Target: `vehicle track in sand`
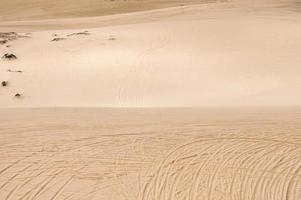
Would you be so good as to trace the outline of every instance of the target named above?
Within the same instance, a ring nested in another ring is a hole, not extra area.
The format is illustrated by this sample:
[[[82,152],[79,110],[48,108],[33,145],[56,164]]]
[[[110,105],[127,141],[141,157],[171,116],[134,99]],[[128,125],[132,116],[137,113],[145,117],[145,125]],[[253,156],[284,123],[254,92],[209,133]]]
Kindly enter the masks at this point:
[[[151,73],[153,68],[154,68],[153,64],[150,60],[151,55],[157,52],[167,46],[172,38],[172,33],[168,32],[162,34],[156,34],[152,36],[158,38],[156,43],[152,44],[150,47],[139,53],[132,66],[126,74],[121,80],[118,92],[118,102],[120,107],[127,106],[136,106],[143,105],[143,94],[147,94],[149,87],[152,78],[155,74]],[[148,65],[142,65],[145,61]],[[146,66],[142,70],[141,66]],[[133,77],[135,77],[133,81]]]
[[[15,128],[8,128],[0,134],[0,140],[2,144],[0,148],[0,199],[13,200],[17,199],[54,200],[65,199],[72,200],[93,199],[132,200],[162,200],[177,199],[194,200],[203,199],[214,200],[218,199],[233,200],[299,200],[301,196],[301,141],[300,128],[301,111],[294,114],[280,113],[238,114],[238,112],[229,119],[229,115],[222,115],[217,112],[199,111],[164,112],[133,110],[129,113],[128,109],[120,111],[113,110],[107,111],[103,110],[96,115],[92,110],[87,111],[86,117],[78,117],[78,112],[73,112],[56,126],[40,123],[45,118],[53,123],[57,119],[57,115],[50,116],[44,115],[44,111],[36,111],[36,119],[28,119],[27,114],[22,120],[23,111],[19,111],[20,119],[0,121],[0,127],[14,127],[8,124],[13,123]],[[4,112],[6,120],[17,114]],[[109,114],[118,113],[116,119]],[[82,122],[81,126],[70,126],[77,123]],[[31,128],[34,121],[38,126]],[[64,110],[64,115],[70,111]]]
[[[254,138],[219,138],[215,139],[209,138],[191,142],[178,147],[166,156],[165,160],[149,175],[151,178],[145,185],[142,196],[142,200],[189,199],[189,200],[204,199],[214,200],[217,199],[243,199],[247,200],[282,199],[293,200],[300,199],[301,177],[301,144],[277,140]]]

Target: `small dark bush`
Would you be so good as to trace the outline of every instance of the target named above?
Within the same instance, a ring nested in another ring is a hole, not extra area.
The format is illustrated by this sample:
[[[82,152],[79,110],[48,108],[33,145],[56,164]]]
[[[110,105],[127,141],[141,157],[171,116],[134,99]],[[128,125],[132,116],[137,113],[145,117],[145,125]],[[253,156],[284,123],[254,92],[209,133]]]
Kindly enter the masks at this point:
[[[16,57],[14,54],[11,54],[7,53],[3,55],[2,58],[3,59],[9,60],[13,60],[17,59],[17,55]]]
[[[5,87],[8,85],[8,82],[6,81],[2,81],[1,84],[4,88]]]
[[[57,42],[63,40],[65,40],[65,38],[55,38],[50,41],[55,42]]]
[[[24,72],[21,70],[14,70],[8,69],[7,72],[11,72],[20,73]]]
[[[0,40],[0,44],[5,44],[9,41],[6,40]]]
[[[76,35],[89,35],[91,34],[87,31],[83,31],[85,32],[80,32],[74,33],[67,35],[68,37]]]
[[[22,95],[18,93],[14,95],[17,99],[18,98],[22,97]]]

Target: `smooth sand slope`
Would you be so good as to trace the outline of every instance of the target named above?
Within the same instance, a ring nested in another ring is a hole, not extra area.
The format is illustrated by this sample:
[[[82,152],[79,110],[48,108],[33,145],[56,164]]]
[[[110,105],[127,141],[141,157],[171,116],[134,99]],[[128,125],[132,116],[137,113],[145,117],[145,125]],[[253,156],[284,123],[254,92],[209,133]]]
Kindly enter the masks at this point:
[[[123,7],[117,12],[115,8],[99,7],[105,1],[72,1],[80,4],[67,4],[68,0],[56,1],[28,0],[26,4],[17,4],[20,0],[2,1],[6,6],[0,8],[0,56],[7,54],[0,62],[0,199],[17,200],[181,200],[301,200],[301,194],[301,72],[301,17],[299,1],[236,1],[205,4],[169,7],[180,2],[174,1],[146,4],[153,1],[114,1],[107,4]],[[145,5],[140,12],[131,13],[134,4]],[[138,107],[204,107],[200,108],[133,108]],[[44,107],[91,107],[87,108],[48,108]],[[115,15],[106,16],[102,9],[110,13],[120,13]]]
[[[262,105],[300,105],[301,93],[300,64],[301,36],[301,13],[295,12],[284,6],[269,6],[256,8],[235,6],[235,4],[220,3],[216,4],[190,6],[102,17],[20,22],[0,22],[0,30],[30,33],[26,38],[21,38],[0,46],[0,54],[13,53],[17,56],[18,60],[0,62],[0,80],[10,82],[9,86],[0,90],[0,107],[47,106],[193,106]],[[24,98],[16,100],[12,97],[17,93],[22,93]],[[24,71],[22,73],[8,73],[7,69]],[[66,40],[52,42],[53,38],[62,38]],[[90,34],[68,35],[87,31]],[[63,27],[72,28],[64,31]],[[78,25],[82,29],[75,29]]]

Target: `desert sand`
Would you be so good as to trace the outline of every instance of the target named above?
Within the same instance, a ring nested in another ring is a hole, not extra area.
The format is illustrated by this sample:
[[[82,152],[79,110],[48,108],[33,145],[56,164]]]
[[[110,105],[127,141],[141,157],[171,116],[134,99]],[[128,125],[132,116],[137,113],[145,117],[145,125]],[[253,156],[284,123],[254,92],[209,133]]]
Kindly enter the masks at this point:
[[[91,108],[31,109],[2,109],[0,119],[0,161],[0,199],[65,199],[160,200],[183,199],[195,200],[204,199],[249,200],[253,199],[260,200],[300,200],[301,193],[301,108],[292,108],[222,109],[169,108],[163,109],[146,108],[102,109]]]
[[[18,0],[3,0],[0,12],[0,199],[42,199],[171,200],[297,200],[301,199],[301,76],[301,2],[290,0],[177,1],[152,0],[148,1],[129,1],[65,0],[60,1],[30,0],[25,2]]]

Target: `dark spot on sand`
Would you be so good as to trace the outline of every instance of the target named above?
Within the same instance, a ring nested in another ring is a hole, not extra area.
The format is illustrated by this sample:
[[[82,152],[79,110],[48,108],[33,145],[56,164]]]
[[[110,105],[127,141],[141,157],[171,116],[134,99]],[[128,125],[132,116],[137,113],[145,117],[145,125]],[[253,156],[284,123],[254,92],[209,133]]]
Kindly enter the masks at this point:
[[[7,53],[3,55],[2,58],[2,59],[9,60],[13,60],[17,59],[17,56],[13,54]]]
[[[2,45],[7,43],[9,41],[7,40],[0,40],[0,44]]]
[[[6,87],[8,84],[8,82],[6,81],[2,81],[1,83],[2,87]]]
[[[110,36],[108,40],[114,41],[115,39],[116,41],[116,37],[114,36]]]
[[[0,39],[3,39],[1,40],[5,42],[4,43],[8,43],[6,42],[11,41],[21,38],[29,38],[29,36],[25,35],[20,35],[15,32],[0,32]],[[3,44],[3,42],[2,43]]]
[[[66,38],[55,38],[50,41],[54,42],[57,42],[62,40],[66,40]]]
[[[89,35],[91,34],[87,31],[83,31],[83,32],[72,33],[72,34],[67,35],[68,37],[76,35]]]
[[[19,98],[23,97],[22,96],[22,94],[18,93],[17,92],[14,96],[14,97]]]
[[[16,39],[18,36],[18,34],[14,32],[0,32],[0,38],[4,39],[8,39],[8,40],[12,39]]]
[[[21,73],[24,71],[18,70],[14,70],[8,69],[7,72]]]

